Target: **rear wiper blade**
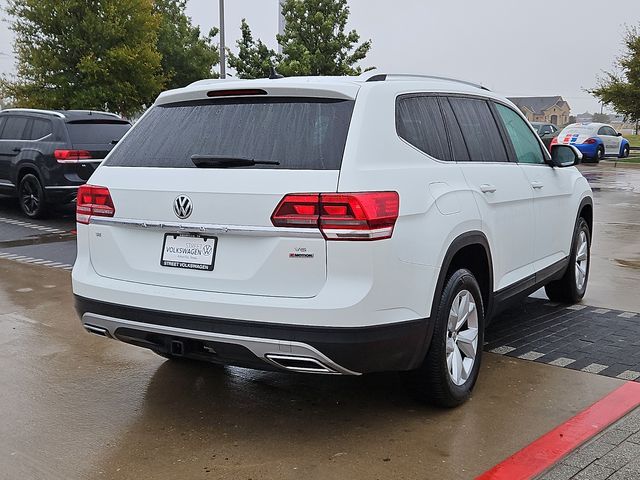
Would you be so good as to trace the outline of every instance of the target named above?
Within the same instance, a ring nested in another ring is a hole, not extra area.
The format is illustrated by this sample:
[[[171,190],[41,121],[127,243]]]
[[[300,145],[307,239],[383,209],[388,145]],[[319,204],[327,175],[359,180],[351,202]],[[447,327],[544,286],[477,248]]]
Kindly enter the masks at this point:
[[[278,165],[281,163],[276,161],[257,160],[241,157],[233,157],[221,155],[192,155],[190,158],[194,165],[200,168],[226,168],[241,167],[259,165]]]

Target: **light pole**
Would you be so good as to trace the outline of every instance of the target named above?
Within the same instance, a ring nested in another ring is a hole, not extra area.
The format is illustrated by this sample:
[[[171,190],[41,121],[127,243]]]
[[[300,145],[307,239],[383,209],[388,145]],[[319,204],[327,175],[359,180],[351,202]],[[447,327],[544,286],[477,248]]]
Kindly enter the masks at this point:
[[[282,35],[284,34],[285,23],[285,19],[282,10],[285,0],[279,0],[279,34]],[[282,47],[278,42],[278,53],[282,55]]]
[[[226,77],[226,61],[225,38],[225,32],[224,9],[224,0],[219,0],[219,9],[220,25],[219,29],[220,37],[220,78],[225,79]]]

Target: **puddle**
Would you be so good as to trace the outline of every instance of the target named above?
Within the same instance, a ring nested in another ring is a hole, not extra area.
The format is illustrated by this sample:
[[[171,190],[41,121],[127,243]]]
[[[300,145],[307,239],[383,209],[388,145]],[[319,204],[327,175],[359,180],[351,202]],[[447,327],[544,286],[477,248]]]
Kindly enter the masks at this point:
[[[615,262],[621,266],[629,268],[640,269],[640,260],[630,260],[618,259],[614,259]]]

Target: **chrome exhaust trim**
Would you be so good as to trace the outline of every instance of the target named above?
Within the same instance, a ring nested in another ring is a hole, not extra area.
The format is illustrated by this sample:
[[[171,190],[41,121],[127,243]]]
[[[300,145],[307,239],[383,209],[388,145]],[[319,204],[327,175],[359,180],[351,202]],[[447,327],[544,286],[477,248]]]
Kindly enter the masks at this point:
[[[90,333],[102,336],[108,338],[113,338],[107,329],[105,328],[100,327],[85,323],[84,326],[85,330]]]
[[[312,346],[304,343],[291,341],[224,334],[186,329],[182,328],[151,324],[116,318],[88,312],[82,316],[82,323],[87,331],[110,338],[117,339],[116,332],[119,328],[129,328],[145,332],[203,341],[209,341],[240,345],[248,349],[257,357],[268,363],[284,370],[308,373],[339,374],[344,375],[361,375],[361,373],[352,371],[336,363]]]
[[[281,368],[291,371],[305,373],[332,374],[339,374],[341,373],[325,365],[321,362],[313,358],[298,356],[269,354],[264,357],[272,363]]]

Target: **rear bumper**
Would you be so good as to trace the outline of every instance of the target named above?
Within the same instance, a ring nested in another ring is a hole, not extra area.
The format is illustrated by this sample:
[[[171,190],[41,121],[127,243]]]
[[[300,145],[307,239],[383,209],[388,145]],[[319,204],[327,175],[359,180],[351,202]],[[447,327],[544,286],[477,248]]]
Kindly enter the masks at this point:
[[[428,318],[390,324],[364,327],[325,327],[277,324],[172,313],[113,304],[89,299],[76,295],[76,309],[88,331],[136,345],[167,353],[177,353],[171,349],[177,347],[180,355],[214,362],[268,370],[279,369],[316,373],[328,373],[354,375],[371,372],[411,370],[418,367],[424,357],[429,341],[430,328]]]
[[[579,149],[586,158],[595,159],[597,156],[597,149],[599,145],[600,144],[572,144]]]
[[[81,186],[79,185],[70,185],[66,186],[45,186],[46,197],[49,202],[54,203],[70,203],[76,200],[78,188]]]

